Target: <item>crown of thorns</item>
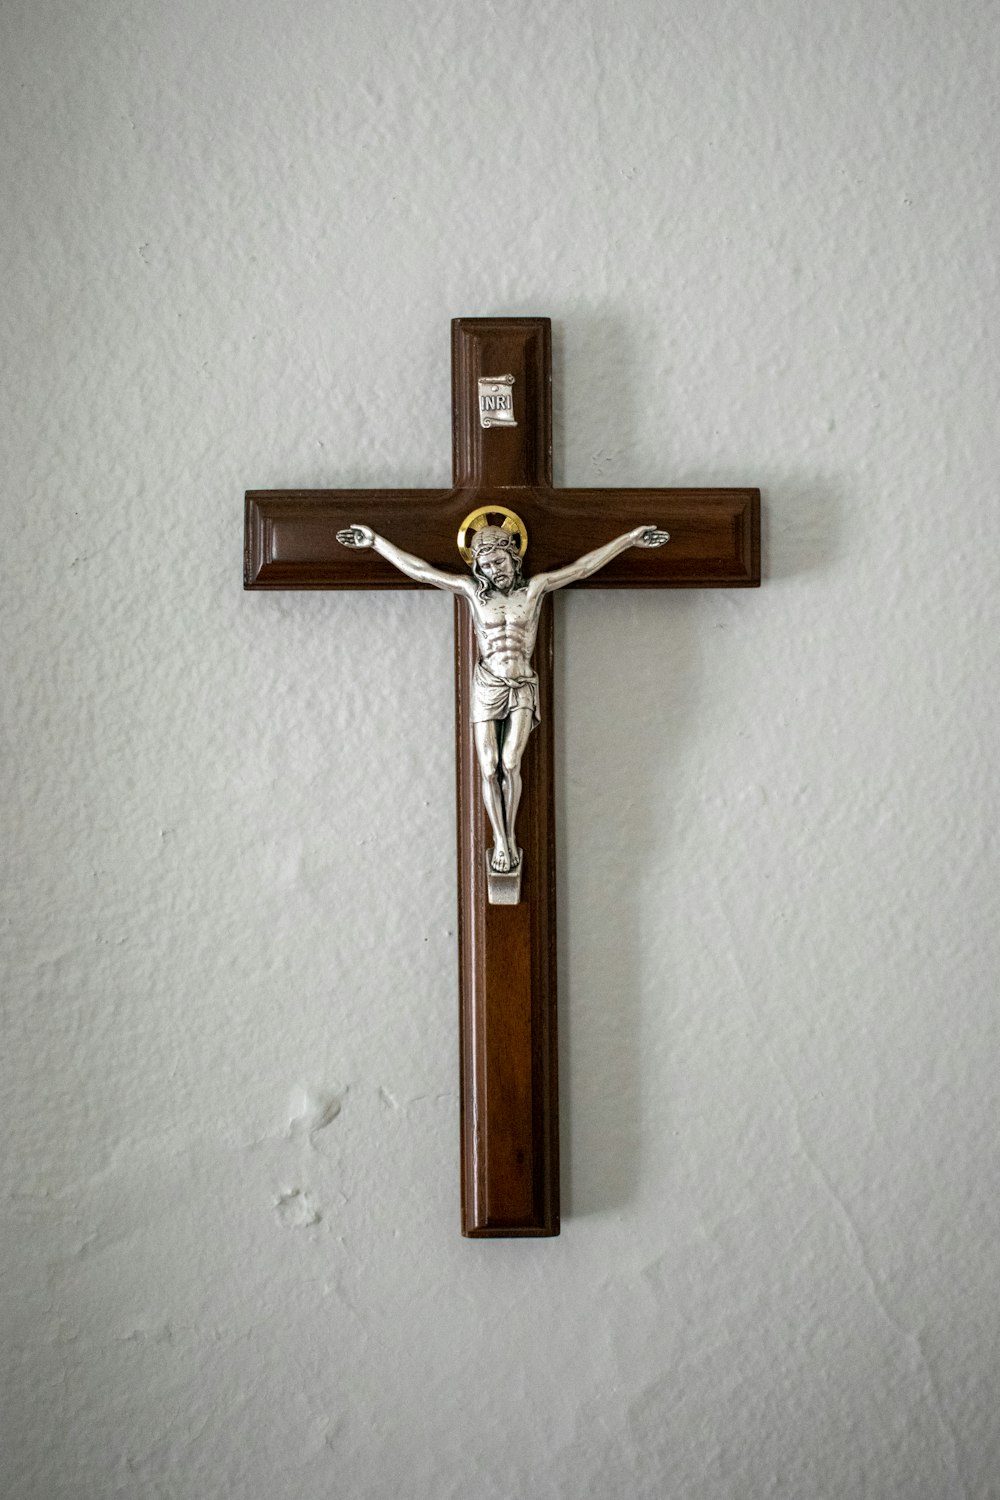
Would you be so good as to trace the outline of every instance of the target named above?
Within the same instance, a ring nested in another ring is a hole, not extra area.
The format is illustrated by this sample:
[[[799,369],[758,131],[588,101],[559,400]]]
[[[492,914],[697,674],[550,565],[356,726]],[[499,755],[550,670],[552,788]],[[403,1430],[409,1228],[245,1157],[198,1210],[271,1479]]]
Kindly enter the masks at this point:
[[[470,550],[474,558],[485,547],[501,547],[517,555],[520,555],[519,539],[516,533],[497,526],[485,526],[473,534],[470,543]]]

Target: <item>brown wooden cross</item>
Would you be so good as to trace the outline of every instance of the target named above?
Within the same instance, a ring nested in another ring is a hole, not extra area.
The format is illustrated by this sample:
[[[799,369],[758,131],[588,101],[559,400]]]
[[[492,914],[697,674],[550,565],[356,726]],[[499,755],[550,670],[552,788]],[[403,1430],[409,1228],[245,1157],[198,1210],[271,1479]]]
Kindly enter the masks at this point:
[[[664,548],[627,550],[582,587],[745,587],[760,584],[759,491],[752,489],[553,489],[551,456],[551,338],[548,318],[455,319],[452,324],[453,486],[446,490],[253,491],[246,494],[244,583],[247,589],[394,589],[418,587],[372,550],[354,552],[337,543],[336,532],[357,521],[370,525],[400,547],[446,570],[462,570],[455,540],[464,517],[493,504],[514,509],[529,530],[529,573],[551,570],[645,522],[664,526],[672,539]],[[558,1115],[557,1090],[552,598],[544,606],[535,655],[543,722],[529,739],[518,831],[524,854],[522,897],[518,905],[493,905],[486,902],[486,823],[467,705],[477,654],[470,613],[460,598],[455,600],[461,1095],[462,1231],[467,1236],[545,1236],[559,1233]],[[479,379],[511,374],[516,426],[480,425]]]

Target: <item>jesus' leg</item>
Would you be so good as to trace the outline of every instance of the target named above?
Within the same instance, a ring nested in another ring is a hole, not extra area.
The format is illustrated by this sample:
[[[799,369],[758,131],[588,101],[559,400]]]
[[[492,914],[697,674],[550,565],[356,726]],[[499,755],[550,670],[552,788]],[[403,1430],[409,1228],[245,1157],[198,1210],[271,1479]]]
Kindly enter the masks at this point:
[[[511,869],[511,851],[505,827],[503,802],[498,771],[500,756],[496,723],[492,721],[474,722],[475,745],[481,774],[483,798],[494,836],[494,849],[491,863],[494,870],[505,872]]]
[[[507,721],[502,744],[502,756],[503,776],[502,783],[506,838],[511,858],[511,868],[516,867],[519,857],[515,833],[515,822],[522,790],[521,762],[533,724],[532,712],[526,708],[517,708],[512,711]]]

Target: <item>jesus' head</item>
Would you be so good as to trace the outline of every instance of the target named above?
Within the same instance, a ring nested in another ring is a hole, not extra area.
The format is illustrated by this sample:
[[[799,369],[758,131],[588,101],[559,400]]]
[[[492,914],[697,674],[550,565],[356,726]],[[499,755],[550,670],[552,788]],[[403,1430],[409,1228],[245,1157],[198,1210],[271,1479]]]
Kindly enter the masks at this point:
[[[508,594],[521,583],[521,563],[517,537],[501,527],[487,526],[476,532],[471,541],[472,560],[470,568],[480,585],[480,594],[483,595],[492,589]]]

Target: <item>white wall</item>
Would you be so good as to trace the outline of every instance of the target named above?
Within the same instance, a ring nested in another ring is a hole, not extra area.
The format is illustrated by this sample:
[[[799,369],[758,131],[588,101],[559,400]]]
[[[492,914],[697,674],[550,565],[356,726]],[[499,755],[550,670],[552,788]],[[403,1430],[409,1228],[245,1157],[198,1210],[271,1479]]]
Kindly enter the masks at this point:
[[[2,275],[6,885],[3,1063],[4,1419],[0,1490],[9,1500],[630,1497],[934,1500],[1000,1495],[997,1137],[997,340],[997,9],[983,0],[759,4],[259,0],[8,0],[1,13]],[[565,1232],[549,1242],[464,1242],[459,1235],[450,603],[432,595],[243,595],[240,508],[245,487],[445,485],[450,475],[449,317],[549,314],[555,322],[557,480],[570,484],[760,484],[765,500],[765,584],[759,591],[575,596],[562,601],[558,712]]]

